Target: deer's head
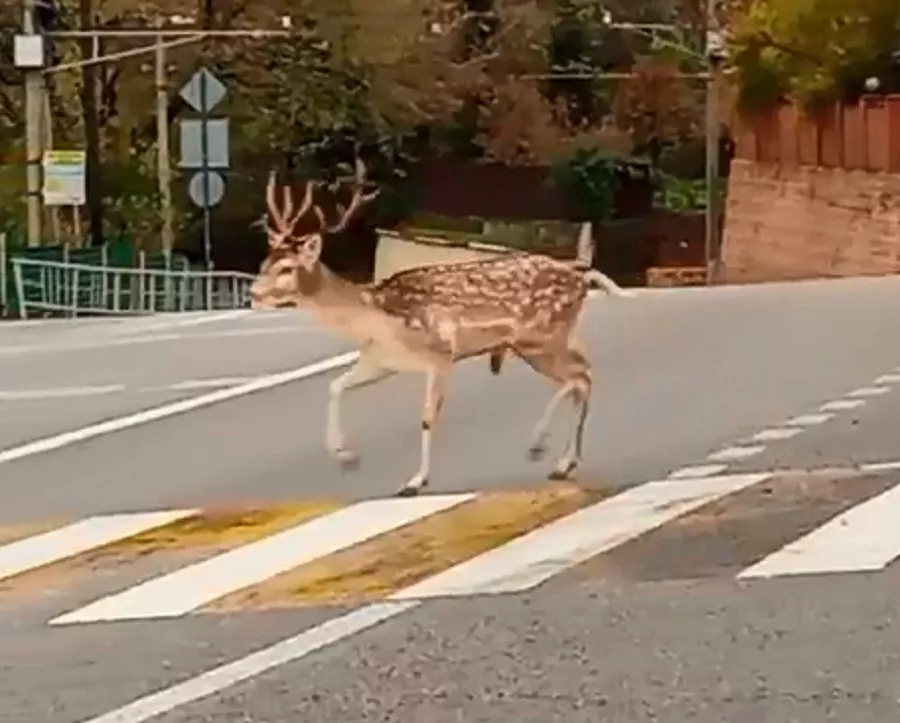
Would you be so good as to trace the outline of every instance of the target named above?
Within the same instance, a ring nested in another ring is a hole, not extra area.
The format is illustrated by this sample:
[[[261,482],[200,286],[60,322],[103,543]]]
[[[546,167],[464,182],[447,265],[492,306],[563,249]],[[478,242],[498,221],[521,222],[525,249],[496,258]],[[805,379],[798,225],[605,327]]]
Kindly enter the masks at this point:
[[[362,192],[365,181],[365,165],[357,158],[354,191],[350,204],[345,208],[338,204],[339,220],[334,226],[327,225],[321,208],[313,203],[313,182],[307,182],[303,202],[295,213],[290,186],[283,188],[284,208],[280,211],[277,204],[274,172],[270,175],[266,195],[268,214],[266,227],[269,246],[269,251],[250,290],[251,308],[262,309],[293,307],[303,298],[312,296],[322,286],[323,270],[320,260],[324,234],[343,231],[360,206],[377,196],[378,190],[364,196]],[[313,230],[301,234],[296,231],[298,221],[311,210],[317,219]]]

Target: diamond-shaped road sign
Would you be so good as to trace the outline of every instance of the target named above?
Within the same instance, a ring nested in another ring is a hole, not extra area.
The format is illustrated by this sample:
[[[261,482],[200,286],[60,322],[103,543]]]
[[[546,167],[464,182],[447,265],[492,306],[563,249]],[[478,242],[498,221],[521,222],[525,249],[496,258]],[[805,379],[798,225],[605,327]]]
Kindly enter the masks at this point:
[[[200,68],[182,88],[179,94],[194,110],[203,113],[207,113],[221,101],[227,93],[227,89],[218,78],[205,68]]]

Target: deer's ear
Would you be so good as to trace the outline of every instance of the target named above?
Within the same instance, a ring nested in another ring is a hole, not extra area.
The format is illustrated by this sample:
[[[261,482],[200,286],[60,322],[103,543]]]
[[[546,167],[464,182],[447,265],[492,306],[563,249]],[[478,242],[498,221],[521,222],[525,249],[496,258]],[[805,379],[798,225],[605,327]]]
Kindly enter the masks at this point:
[[[319,260],[322,250],[322,238],[320,234],[313,234],[308,236],[298,250],[298,259],[301,265],[307,270],[311,270]]]

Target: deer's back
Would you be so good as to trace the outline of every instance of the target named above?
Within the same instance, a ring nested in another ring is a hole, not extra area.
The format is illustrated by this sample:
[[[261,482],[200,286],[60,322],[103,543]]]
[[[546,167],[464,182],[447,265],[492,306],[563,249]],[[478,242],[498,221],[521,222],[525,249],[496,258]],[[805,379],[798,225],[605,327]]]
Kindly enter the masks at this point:
[[[437,308],[452,312],[461,322],[470,317],[499,316],[524,320],[542,317],[552,322],[569,314],[581,304],[587,291],[587,285],[583,275],[564,264],[546,256],[522,253],[492,259],[418,267],[395,274],[370,288],[375,303],[389,314],[401,316],[419,316],[424,309]]]

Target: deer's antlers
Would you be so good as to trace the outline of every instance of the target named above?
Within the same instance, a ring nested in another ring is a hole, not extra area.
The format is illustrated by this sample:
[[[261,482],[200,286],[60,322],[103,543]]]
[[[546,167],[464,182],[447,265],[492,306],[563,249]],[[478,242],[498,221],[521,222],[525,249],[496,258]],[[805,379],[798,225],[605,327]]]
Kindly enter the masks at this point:
[[[355,171],[353,179],[355,187],[349,206],[345,208],[338,202],[337,208],[341,216],[336,224],[329,226],[326,221],[325,216],[318,204],[313,205],[313,190],[318,184],[307,180],[303,200],[299,209],[295,213],[291,186],[287,185],[283,186],[283,210],[279,209],[276,197],[276,171],[270,173],[266,191],[268,215],[263,222],[268,234],[270,246],[275,248],[281,245],[291,234],[298,221],[311,210],[319,220],[319,233],[337,233],[345,230],[351,219],[362,205],[371,201],[380,194],[378,189],[366,195],[362,193],[366,180],[366,166],[358,156],[355,160]]]
[[[366,167],[362,160],[357,156],[355,163],[354,183],[355,187],[349,206],[345,209],[340,203],[336,204],[341,217],[335,226],[325,226],[324,215],[319,207],[315,205],[314,210],[322,225],[322,231],[329,233],[337,233],[343,231],[347,226],[349,222],[362,205],[371,201],[378,196],[380,189],[366,195],[362,193],[366,178]]]
[[[299,210],[294,213],[293,195],[290,185],[283,186],[283,197],[284,211],[279,210],[276,198],[276,173],[274,169],[270,174],[266,192],[267,207],[273,223],[272,225],[266,223],[270,243],[273,247],[277,247],[290,235],[300,218],[306,214],[312,206],[314,184],[308,181],[306,184],[304,197]]]

